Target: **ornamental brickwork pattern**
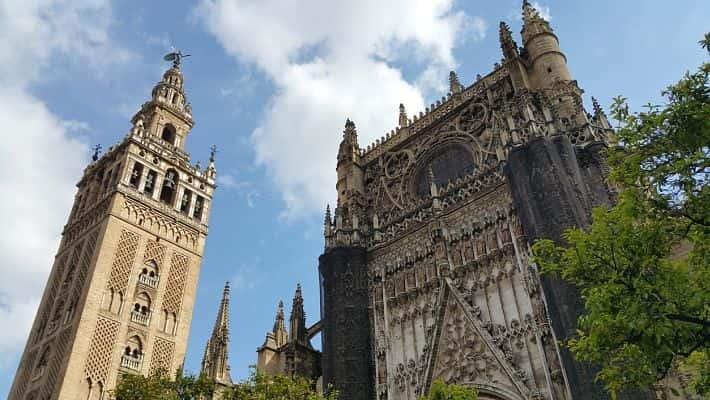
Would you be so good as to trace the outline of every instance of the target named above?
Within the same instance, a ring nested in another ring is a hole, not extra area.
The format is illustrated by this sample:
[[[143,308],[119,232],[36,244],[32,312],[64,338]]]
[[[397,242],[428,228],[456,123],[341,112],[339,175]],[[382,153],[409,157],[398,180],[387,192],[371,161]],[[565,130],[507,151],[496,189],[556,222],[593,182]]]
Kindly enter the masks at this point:
[[[168,312],[174,313],[178,313],[181,307],[183,294],[189,268],[190,260],[187,256],[176,252],[171,257],[169,277],[162,305],[162,309]]]
[[[115,345],[120,327],[120,323],[100,316],[97,321],[87,358],[85,369],[85,376],[95,382],[106,383],[111,365]]]
[[[152,260],[158,267],[162,266],[163,260],[165,256],[166,252],[166,247],[152,240],[148,240],[146,246],[143,258],[143,263],[147,263]]]
[[[161,371],[170,375],[173,373],[172,368],[172,364],[175,346],[174,342],[169,341],[159,337],[155,339],[150,367],[150,373]]]
[[[134,264],[140,236],[137,234],[127,230],[122,230],[114,257],[114,259],[108,284],[108,288],[118,292],[125,293],[126,291],[130,275]]]

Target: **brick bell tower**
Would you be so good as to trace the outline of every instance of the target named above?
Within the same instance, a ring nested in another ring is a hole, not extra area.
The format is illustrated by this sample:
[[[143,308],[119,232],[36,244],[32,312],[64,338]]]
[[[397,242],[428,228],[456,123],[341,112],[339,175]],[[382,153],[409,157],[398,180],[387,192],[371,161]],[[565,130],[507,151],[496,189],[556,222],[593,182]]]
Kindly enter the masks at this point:
[[[171,374],[183,363],[198,279],[208,228],[208,218],[216,177],[213,148],[207,168],[192,164],[185,148],[186,139],[194,124],[190,104],[186,98],[180,62],[183,55],[178,52],[165,57],[173,63],[154,88],[150,98],[132,118],[133,127],[125,137],[99,158],[98,148],[78,184],[78,191],[36,316],[9,395],[9,400],[32,399],[103,399],[123,373],[147,374],[162,369]]]

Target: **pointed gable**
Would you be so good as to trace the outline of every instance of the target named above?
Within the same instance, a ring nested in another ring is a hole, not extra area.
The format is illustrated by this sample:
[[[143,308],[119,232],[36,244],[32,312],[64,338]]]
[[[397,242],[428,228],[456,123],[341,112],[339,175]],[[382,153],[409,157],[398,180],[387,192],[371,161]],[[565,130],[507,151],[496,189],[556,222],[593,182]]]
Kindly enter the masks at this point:
[[[429,383],[438,379],[450,384],[470,384],[478,388],[484,399],[525,399],[530,391],[515,376],[515,370],[503,353],[494,343],[490,335],[469,312],[460,295],[447,281],[444,285],[444,292],[440,305],[438,331],[433,337],[432,352],[428,367]]]

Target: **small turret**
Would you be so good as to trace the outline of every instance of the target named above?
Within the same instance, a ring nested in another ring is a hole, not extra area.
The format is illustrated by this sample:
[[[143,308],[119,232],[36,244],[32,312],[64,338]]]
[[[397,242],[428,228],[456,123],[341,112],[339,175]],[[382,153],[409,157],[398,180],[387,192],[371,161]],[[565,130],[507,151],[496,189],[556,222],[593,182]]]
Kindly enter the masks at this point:
[[[338,205],[347,207],[353,197],[364,192],[364,176],[362,168],[360,164],[360,152],[356,127],[354,122],[347,118],[343,134],[343,138],[340,144],[336,168],[338,180],[336,186],[338,193]]]
[[[522,35],[524,48],[531,66],[530,77],[534,88],[543,88],[550,87],[555,81],[571,81],[572,77],[568,69],[566,57],[560,48],[558,39],[550,25],[529,2],[525,0],[523,4],[523,22]]]

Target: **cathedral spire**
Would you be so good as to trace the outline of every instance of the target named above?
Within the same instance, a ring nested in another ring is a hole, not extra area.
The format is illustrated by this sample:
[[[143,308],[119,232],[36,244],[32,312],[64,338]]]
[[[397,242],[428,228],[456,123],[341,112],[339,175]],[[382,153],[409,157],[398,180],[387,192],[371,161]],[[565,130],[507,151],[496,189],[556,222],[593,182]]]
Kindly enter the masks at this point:
[[[230,290],[229,281],[225,285],[220,305],[214,327],[210,338],[207,343],[202,363],[202,368],[201,373],[221,384],[231,384],[230,368],[228,362],[229,326],[229,302]]]
[[[292,305],[292,309],[290,319],[290,331],[289,342],[294,343],[298,343],[304,345],[308,344],[306,328],[306,317],[304,309],[301,285],[300,282],[297,286]]]

